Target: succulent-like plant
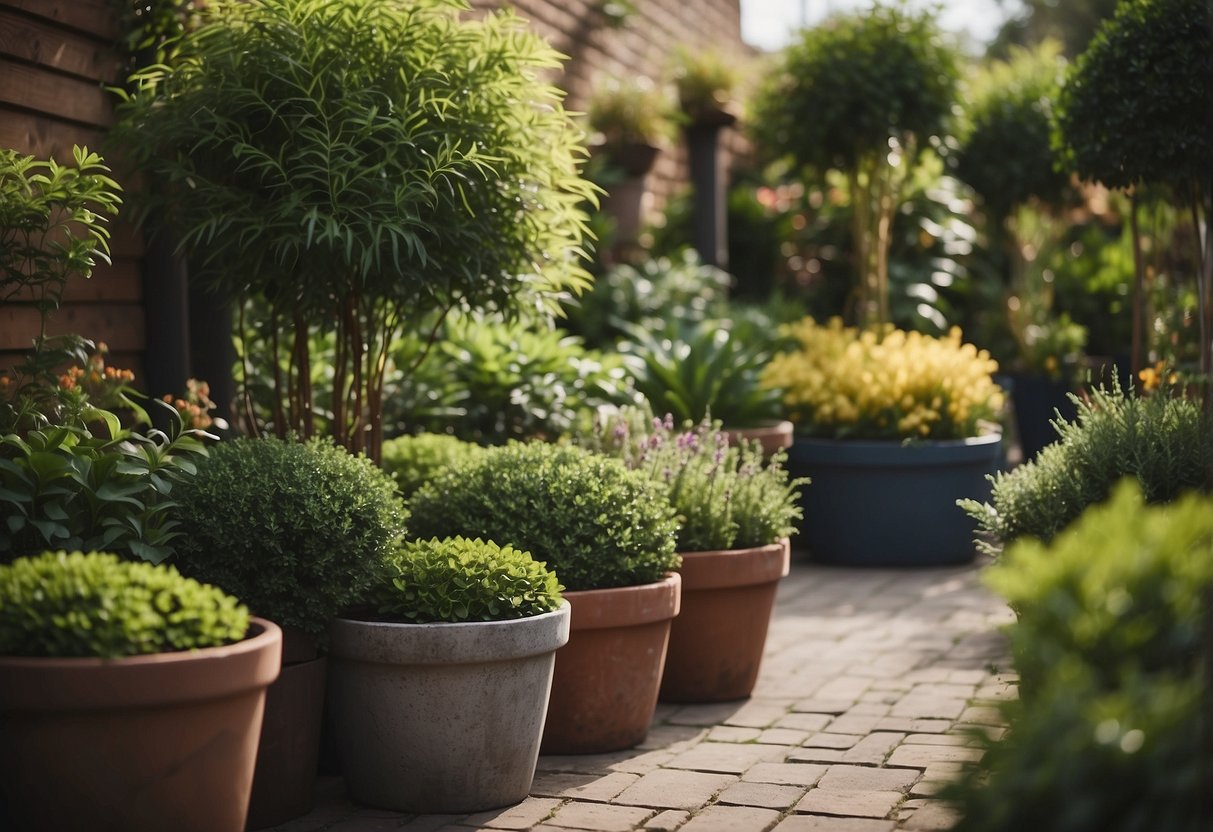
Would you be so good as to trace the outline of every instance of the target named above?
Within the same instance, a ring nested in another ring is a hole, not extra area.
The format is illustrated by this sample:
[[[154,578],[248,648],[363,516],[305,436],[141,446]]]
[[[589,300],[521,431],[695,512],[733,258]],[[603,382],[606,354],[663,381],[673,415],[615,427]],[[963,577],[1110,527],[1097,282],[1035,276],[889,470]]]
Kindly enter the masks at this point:
[[[218,646],[244,639],[249,623],[249,611],[237,599],[212,586],[181,576],[174,567],[121,560],[115,554],[59,551],[19,559],[0,567],[0,656],[73,657],[114,658]]]
[[[662,488],[639,472],[629,471],[622,462],[580,448],[531,442],[493,448],[455,468],[446,469],[417,492],[411,502],[410,534],[418,538],[461,536],[478,537],[525,550],[552,569],[569,590],[580,590],[635,585],[657,581],[681,563],[674,549],[678,522]]]
[[[385,560],[368,595],[369,606],[376,617],[408,623],[496,621],[527,617],[557,610],[561,602],[560,587],[556,575],[523,551],[480,539],[455,538],[408,541]]]
[[[256,614],[309,634],[320,635],[337,612],[359,601],[371,582],[373,571],[403,535],[405,512],[391,479],[364,457],[357,457],[319,438],[304,443],[267,438],[243,439],[217,444],[194,478],[175,495],[180,505],[177,513],[182,533],[176,562],[184,573],[219,586],[243,599]]]

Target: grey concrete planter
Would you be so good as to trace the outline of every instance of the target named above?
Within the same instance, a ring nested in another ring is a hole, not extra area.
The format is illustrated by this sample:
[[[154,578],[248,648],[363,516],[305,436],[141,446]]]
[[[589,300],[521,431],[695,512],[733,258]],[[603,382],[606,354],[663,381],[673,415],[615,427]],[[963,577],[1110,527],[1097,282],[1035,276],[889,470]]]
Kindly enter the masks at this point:
[[[355,801],[378,808],[421,813],[467,813],[509,805],[525,799],[531,787],[546,715],[556,650],[569,640],[570,607],[566,601],[556,612],[511,621],[420,625],[337,619],[331,631],[329,692],[335,725],[337,751],[350,795]]]

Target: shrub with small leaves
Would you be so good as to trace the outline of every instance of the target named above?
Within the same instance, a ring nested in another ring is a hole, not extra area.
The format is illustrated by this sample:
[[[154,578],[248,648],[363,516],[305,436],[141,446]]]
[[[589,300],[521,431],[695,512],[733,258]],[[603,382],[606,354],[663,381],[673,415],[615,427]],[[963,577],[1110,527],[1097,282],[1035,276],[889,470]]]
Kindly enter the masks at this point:
[[[634,585],[657,581],[681,564],[674,547],[678,523],[662,488],[639,472],[629,471],[622,462],[580,448],[536,443],[513,443],[493,448],[455,468],[446,469],[419,490],[411,501],[410,533],[417,538],[464,536],[478,537],[528,551],[555,572],[570,591]]]
[[[442,469],[456,465],[478,453],[481,447],[448,434],[423,433],[415,435],[404,435],[387,441],[383,444],[381,466],[395,481],[402,495],[407,499]]]
[[[59,551],[19,559],[0,567],[0,656],[116,658],[226,645],[244,639],[249,623],[248,608],[219,589],[182,576],[174,567],[119,560],[118,555]]]
[[[178,545],[178,564],[184,573],[217,585],[241,597],[256,614],[312,634],[321,634],[338,611],[359,601],[370,584],[373,570],[403,535],[406,514],[391,479],[368,460],[322,440],[296,442],[273,439],[242,439],[216,445],[189,485],[178,493],[182,538]]]
[[[1116,386],[1093,390],[1086,401],[1075,398],[1077,417],[1075,422],[1055,421],[1061,439],[1044,448],[1035,459],[1009,472],[993,474],[990,502],[963,501],[958,504],[978,522],[981,549],[994,555],[1017,538],[1032,536],[1047,542],[1091,506],[1108,498],[1115,483],[1127,476],[1137,480],[1148,503],[1169,502],[1186,490],[1213,491],[1213,426],[1196,401],[1160,394],[1147,397],[1123,393]]]
[[[555,574],[524,551],[494,543],[456,537],[454,538],[410,541],[386,559],[370,592],[371,605],[380,616],[407,623],[494,621],[522,618],[555,611],[561,604],[560,585]]]

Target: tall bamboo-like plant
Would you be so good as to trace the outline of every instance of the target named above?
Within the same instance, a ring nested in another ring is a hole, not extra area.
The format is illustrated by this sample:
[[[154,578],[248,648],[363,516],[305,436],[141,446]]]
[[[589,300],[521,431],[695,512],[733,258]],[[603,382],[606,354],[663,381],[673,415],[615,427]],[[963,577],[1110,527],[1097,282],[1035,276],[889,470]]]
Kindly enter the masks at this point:
[[[319,418],[310,381],[309,333],[337,332],[331,413],[323,414],[338,442],[376,457],[382,438],[381,414],[391,337],[429,312],[463,308],[509,309],[522,294],[532,303],[553,308],[559,295],[588,285],[580,248],[587,221],[579,205],[595,191],[580,175],[582,136],[561,105],[562,94],[539,75],[560,65],[558,55],[509,11],[463,21],[463,0],[215,0],[207,4],[201,27],[184,35],[170,64],[139,72],[119,109],[121,122],[115,136],[154,186],[141,215],[160,214],[181,236],[194,276],[230,298],[260,298],[276,321],[271,347],[284,358],[275,364],[275,431],[311,435]]]
[[[1134,306],[1134,370],[1140,368],[1144,264],[1137,217],[1142,186],[1159,185],[1170,188],[1176,203],[1188,211],[1193,223],[1200,304],[1201,373],[1207,380],[1213,371],[1213,263],[1208,255],[1213,233],[1208,221],[1213,211],[1213,138],[1209,121],[1209,98],[1213,83],[1213,19],[1204,0],[1139,0],[1121,3],[1114,17],[1105,23],[1071,69],[1060,97],[1055,142],[1079,177],[1130,192],[1137,279]],[[1203,215],[1204,241],[1200,238]]]
[[[956,94],[958,73],[956,53],[945,43],[932,14],[915,12],[900,3],[876,6],[859,14],[835,17],[808,31],[782,53],[776,69],[756,98],[752,120],[757,140],[771,150],[820,175],[832,169],[846,174],[853,212],[854,261],[857,274],[856,317],[864,324],[889,321],[888,256],[893,218],[900,203],[901,191],[923,150],[944,135]]]

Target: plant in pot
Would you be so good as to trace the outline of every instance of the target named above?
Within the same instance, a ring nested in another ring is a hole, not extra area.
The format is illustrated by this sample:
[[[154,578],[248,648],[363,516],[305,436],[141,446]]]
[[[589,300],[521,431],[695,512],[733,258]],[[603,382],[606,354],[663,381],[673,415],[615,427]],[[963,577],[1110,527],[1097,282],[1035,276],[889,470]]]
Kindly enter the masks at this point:
[[[756,682],[779,580],[788,574],[790,559],[789,539],[801,514],[798,504],[801,489],[809,480],[790,478],[780,452],[765,462],[759,444],[746,442],[732,447],[729,433],[722,431],[718,421],[685,422],[679,431],[671,414],[661,420],[640,409],[630,408],[596,421],[593,429],[575,439],[581,445],[617,458],[666,489],[681,522],[676,545],[681,557],[682,609],[673,623],[660,694],[662,701],[683,702],[729,701],[749,696]]]
[[[457,467],[446,469],[420,489],[411,500],[410,534],[420,538],[458,536],[477,537],[526,550],[558,575],[572,609],[570,643],[559,652],[542,749],[546,753],[592,753],[629,748],[644,740],[654,712],[671,622],[679,609],[679,560],[675,552],[677,520],[662,488],[620,462],[581,448],[540,443],[515,443],[490,449]]]
[[[816,560],[832,563],[874,565],[924,565],[968,562],[975,555],[972,521],[956,508],[956,500],[988,494],[987,478],[1001,462],[1001,436],[996,421],[1004,399],[992,376],[997,366],[987,353],[961,341],[958,328],[939,338],[891,328],[863,331],[845,326],[837,318],[822,326],[808,317],[785,330],[798,343],[795,350],[776,354],[763,375],[764,383],[784,390],[784,405],[798,432],[787,461],[792,474],[812,477],[816,486],[802,497],[803,521],[800,538]]]
[[[266,438],[218,443],[192,479],[178,489],[176,515],[182,533],[175,562],[183,573],[216,585],[242,598],[255,613],[278,623],[285,632],[282,675],[269,692],[250,816],[250,828],[274,825],[308,811],[312,805],[322,722],[326,661],[316,650],[335,615],[361,599],[371,582],[374,569],[403,534],[405,513],[391,479],[372,464],[321,438],[303,442]]]
[[[48,552],[0,566],[0,809],[0,825],[7,829],[56,831],[70,829],[124,830],[156,828],[221,832],[243,832],[266,688],[278,676],[282,635],[276,624],[249,616],[247,608],[220,590],[183,577],[172,567],[120,560],[116,554]]]
[[[404,435],[387,440],[383,445],[381,467],[393,478],[402,497],[407,500],[423,485],[444,468],[454,466],[478,453],[480,446],[448,434],[422,433],[413,435]]]
[[[539,751],[557,651],[569,639],[569,604],[562,601],[556,575],[525,552],[477,539],[453,538],[409,541],[379,564],[362,605],[333,622],[331,696],[342,768],[350,795],[359,803],[400,811],[444,814],[474,812],[517,803],[529,794]]]
[[[666,89],[645,75],[632,78],[607,77],[599,79],[592,91],[586,108],[592,146],[600,148],[612,165],[631,177],[643,176],[650,170],[663,143],[673,140],[676,134],[676,117],[674,107]]]
[[[687,45],[681,45],[674,50],[670,64],[670,71],[675,87],[680,108],[692,126],[724,126],[736,121],[736,114],[732,112],[736,90],[741,81],[743,72],[743,58],[717,49],[705,49]]]

